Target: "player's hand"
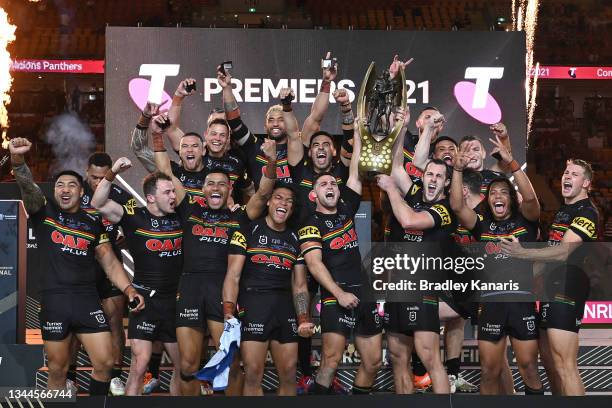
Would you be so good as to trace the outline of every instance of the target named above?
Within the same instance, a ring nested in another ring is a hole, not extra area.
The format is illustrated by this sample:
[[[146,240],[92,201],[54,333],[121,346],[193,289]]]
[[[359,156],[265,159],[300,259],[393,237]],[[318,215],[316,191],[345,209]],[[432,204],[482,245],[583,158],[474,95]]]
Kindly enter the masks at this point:
[[[344,89],[336,89],[332,94],[336,102],[337,103],[342,106],[345,105],[350,104],[350,100],[348,92]]]
[[[391,190],[396,188],[396,185],[394,179],[390,176],[382,174],[383,175],[377,175],[376,178],[377,184],[382,191],[388,192]]]
[[[180,82],[175,92],[175,95],[181,97],[185,97],[191,95],[195,93],[195,90],[191,90],[189,93],[187,90],[187,85],[192,85],[196,83],[196,80],[192,78],[188,78]]]
[[[323,80],[326,81],[334,81],[337,75],[337,72],[338,64],[335,58],[330,66],[332,67],[322,69]],[[328,51],[326,55],[325,59],[332,59],[330,50]]]
[[[501,251],[504,254],[508,255],[512,257],[518,257],[523,249],[523,248],[519,241],[515,236],[511,236],[510,238],[506,239],[502,239],[500,243]]]
[[[129,159],[125,157],[120,157],[122,158],[117,159],[113,165],[112,168],[112,172],[115,174],[119,174],[129,169],[132,165],[131,161]]]
[[[265,156],[269,163],[271,161],[276,161],[277,156],[276,147],[276,143],[274,140],[266,138],[263,143],[261,147],[261,149]]]
[[[413,57],[406,61],[404,63],[400,60],[398,55],[395,55],[393,61],[389,67],[390,79],[394,78],[398,75],[400,68],[404,68],[405,69],[407,65],[408,65],[413,61]]]
[[[281,104],[286,105],[290,105],[291,103],[295,98],[295,94],[293,89],[291,88],[282,88],[279,94],[279,98],[281,102]]]
[[[343,291],[339,296],[337,296],[338,303],[343,307],[348,309],[352,309],[357,307],[359,303],[359,299],[353,294],[352,293]]]
[[[504,139],[508,138],[508,133],[506,125],[500,122],[490,126],[490,130],[492,131],[495,136],[499,137],[499,139],[503,141]]]
[[[23,155],[30,151],[32,144],[28,139],[24,138],[14,138],[10,140],[9,147],[9,153],[17,155]]]
[[[512,155],[497,135],[495,135],[495,140],[490,138],[489,137],[489,141],[496,147],[491,151],[491,155],[498,153],[501,157],[501,161],[506,164],[508,164],[513,161]]]
[[[403,121],[402,128],[403,128],[407,127],[409,119],[409,113],[407,109],[406,110],[401,107],[398,107],[392,115],[392,123],[391,127],[394,128],[397,121]]]
[[[232,77],[230,73],[226,70],[225,73],[221,70],[221,65],[220,65],[218,66],[217,67],[217,80],[221,88],[231,87],[231,81]]]
[[[314,333],[314,324],[311,322],[302,322],[298,327],[298,335],[305,338],[311,337]]]
[[[440,112],[435,111],[430,114],[424,117],[425,126],[432,131],[438,131],[438,132],[442,130],[443,126],[446,121],[444,117]]]
[[[130,308],[130,311],[134,312],[138,312],[144,309],[145,307],[145,300],[143,296],[137,292],[134,288],[130,286],[127,291],[127,295],[129,302],[130,303],[134,301],[134,300],[138,300],[138,305],[134,308]]]
[[[147,116],[148,117],[152,117],[158,115],[160,106],[161,105],[150,102],[147,102],[143,111],[143,115]]]
[[[453,159],[453,168],[459,171],[463,171],[472,160],[473,156],[467,153],[471,151],[473,145],[479,142],[473,141],[469,141],[462,144],[458,151],[455,155]]]
[[[165,133],[167,128],[168,127],[164,128],[164,124],[165,122],[170,120],[167,113],[162,113],[156,116],[155,116],[151,122],[151,129],[153,133]]]

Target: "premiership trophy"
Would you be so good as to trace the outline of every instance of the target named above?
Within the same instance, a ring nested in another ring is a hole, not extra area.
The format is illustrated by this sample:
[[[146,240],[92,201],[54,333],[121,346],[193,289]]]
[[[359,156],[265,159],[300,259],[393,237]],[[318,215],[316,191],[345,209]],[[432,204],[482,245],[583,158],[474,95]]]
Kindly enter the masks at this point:
[[[406,110],[407,102],[407,93],[404,69],[400,67],[398,74],[392,81],[390,77],[389,70],[385,69],[380,77],[376,77],[375,62],[371,62],[360,89],[357,102],[357,113],[360,119],[359,128],[362,141],[361,153],[359,160],[359,172],[364,178],[371,179],[378,174],[390,174],[392,166],[392,148],[401,130],[404,120],[396,121],[391,129],[391,114],[400,107]]]

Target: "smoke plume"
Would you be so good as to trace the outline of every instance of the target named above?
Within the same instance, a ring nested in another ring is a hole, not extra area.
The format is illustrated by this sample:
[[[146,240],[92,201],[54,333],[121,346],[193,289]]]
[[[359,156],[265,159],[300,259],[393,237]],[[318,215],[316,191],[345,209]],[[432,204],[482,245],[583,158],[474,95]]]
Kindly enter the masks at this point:
[[[53,119],[45,135],[45,141],[52,146],[55,159],[50,169],[50,175],[53,175],[62,170],[73,170],[84,176],[88,158],[95,149],[95,138],[89,127],[78,118],[75,114],[70,113],[66,113],[58,116]]]

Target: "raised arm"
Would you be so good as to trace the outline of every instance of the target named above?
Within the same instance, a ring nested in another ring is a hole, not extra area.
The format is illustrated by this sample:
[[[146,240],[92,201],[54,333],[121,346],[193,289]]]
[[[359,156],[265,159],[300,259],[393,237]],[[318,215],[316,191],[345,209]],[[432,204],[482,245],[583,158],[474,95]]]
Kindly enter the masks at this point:
[[[310,337],[313,333],[314,325],[310,319],[309,307],[310,303],[309,295],[308,291],[306,273],[307,275],[306,266],[302,263],[294,265],[292,273],[292,288],[294,304],[298,323],[298,334],[303,337]]]
[[[407,124],[408,120],[406,119],[399,135],[398,136],[392,149],[392,167],[391,176],[394,180],[396,185],[403,196],[411,189],[413,183],[404,166],[403,148],[405,136],[407,131]]]
[[[416,212],[406,203],[401,193],[397,187],[392,177],[385,175],[379,175],[377,179],[378,186],[387,193],[388,198],[391,205],[392,211],[395,217],[400,224],[402,228],[407,229],[425,230],[435,227],[433,216],[426,211]]]
[[[174,151],[179,151],[181,138],[183,137],[184,133],[179,127],[180,117],[182,108],[182,104],[185,98],[186,97],[195,93],[195,89],[186,90],[191,86],[195,87],[196,80],[192,78],[187,78],[179,83],[172,99],[172,103],[169,109],[168,114],[172,125],[168,128],[167,134]]]
[[[507,128],[503,123],[500,122],[489,127],[495,137],[499,138],[502,144],[508,151],[508,152],[512,153],[512,148]],[[508,165],[501,160],[498,159],[498,156],[495,155],[496,161],[490,170],[505,174],[511,173],[512,172]],[[496,153],[495,149],[491,154]]]
[[[138,306],[133,310],[138,311],[145,308],[145,301],[143,296],[139,294],[131,284],[131,281],[114,253],[111,245],[108,241],[95,247],[95,255],[96,259],[105,272],[109,279],[115,287],[120,288],[128,298],[130,302],[138,298]]]
[[[320,126],[329,106],[329,96],[331,88],[331,82],[336,79],[338,65],[335,58],[329,68],[322,68],[322,81],[319,93],[313,103],[309,116],[305,119],[302,131],[302,143],[306,146],[310,146],[310,139],[314,133],[320,130]],[[327,52],[325,59],[331,59],[331,52]]]
[[[253,137],[248,128],[242,121],[240,111],[233,92],[231,82],[232,77],[230,73],[226,71],[224,74],[218,66],[217,69],[217,80],[222,89],[223,101],[226,118],[230,127],[231,133],[231,137],[239,146],[243,146],[251,137]]]
[[[463,193],[463,171],[472,158],[468,152],[472,150],[472,146],[477,141],[470,141],[463,144],[453,159],[453,173],[450,190],[450,202],[451,208],[457,216],[460,224],[467,229],[473,229],[476,224],[477,219],[477,215],[475,211],[467,206],[464,200]]]
[[[341,112],[343,136],[341,147],[340,158],[341,163],[346,167],[349,167],[353,151],[353,140],[355,124],[354,121],[354,116],[348,92],[344,89],[338,89],[332,94],[337,103]]]
[[[351,158],[349,169],[349,176],[347,181],[346,186],[351,189],[355,192],[360,195],[362,194],[362,183],[360,177],[358,168],[361,150],[361,137],[358,124],[356,123],[354,126],[353,149],[353,154]]]
[[[413,158],[412,162],[418,169],[423,170],[429,158],[432,138],[434,134],[441,129],[445,121],[444,116],[435,110],[433,113],[424,119],[425,123],[423,132],[419,135],[419,139],[415,148],[414,158]]]
[[[532,185],[529,179],[516,160],[514,160],[511,154],[507,149],[498,136],[496,135],[495,139],[488,139],[493,143],[495,147],[492,152],[492,154],[499,152],[501,158],[501,162],[505,164],[510,170],[514,176],[514,180],[523,199],[520,208],[521,214],[527,219],[531,221],[538,221],[540,214],[540,205]]]
[[[289,88],[283,88],[280,92],[279,96],[283,111],[282,115],[285,126],[285,131],[287,135],[287,157],[289,165],[295,166],[302,161],[304,154],[304,148],[301,141],[298,122],[293,111],[291,103],[295,96],[293,89]]]
[[[262,214],[271,195],[276,181],[276,142],[271,139],[265,139],[261,147],[262,151],[267,159],[267,164],[264,170],[258,189],[248,202],[245,209],[249,219],[253,220],[257,218]]]
[[[173,185],[175,189],[176,199],[176,206],[178,207],[187,194],[182,183],[174,176],[172,172],[170,160],[164,145],[164,136],[165,132],[160,125],[169,117],[165,114],[162,114],[155,117],[151,123],[152,133],[152,138],[155,164],[158,170],[162,173],[170,177],[171,177]]]
[[[13,138],[9,144],[9,150],[11,157],[11,161],[13,172],[20,190],[22,199],[26,210],[29,214],[33,214],[39,211],[46,202],[44,195],[38,185],[34,182],[32,174],[25,162],[24,155],[30,151],[32,145],[30,141],[24,138]]]
[[[149,147],[147,133],[149,125],[153,116],[157,115],[159,109],[159,105],[148,102],[147,103],[144,110],[141,114],[139,121],[132,133],[130,146],[132,151],[139,160],[145,169],[150,173],[154,172],[156,169],[154,161],[153,152]]]
[[[99,211],[102,216],[112,223],[115,224],[119,223],[123,215],[123,207],[118,203],[110,199],[109,195],[112,187],[112,183],[116,175],[128,170],[132,165],[131,161],[127,158],[123,157],[117,159],[105,176],[99,183],[95,191],[90,204]]]

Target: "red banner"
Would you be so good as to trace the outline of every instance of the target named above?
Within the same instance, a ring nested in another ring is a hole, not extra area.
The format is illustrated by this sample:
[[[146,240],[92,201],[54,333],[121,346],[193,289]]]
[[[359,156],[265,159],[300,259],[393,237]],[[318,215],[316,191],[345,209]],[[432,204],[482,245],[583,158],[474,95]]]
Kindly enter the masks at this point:
[[[612,80],[612,67],[582,66],[584,67],[558,66],[540,66],[538,72],[538,79],[566,79],[570,80],[574,79],[581,80]],[[531,69],[530,75],[532,78],[535,74],[535,67]]]
[[[44,60],[22,59],[17,59],[12,61],[11,66],[11,71],[16,72],[47,73],[66,73],[89,74],[104,74],[104,60]]]

